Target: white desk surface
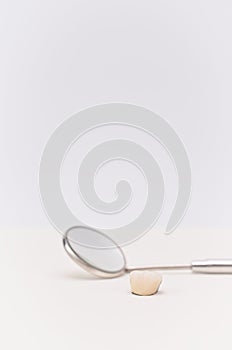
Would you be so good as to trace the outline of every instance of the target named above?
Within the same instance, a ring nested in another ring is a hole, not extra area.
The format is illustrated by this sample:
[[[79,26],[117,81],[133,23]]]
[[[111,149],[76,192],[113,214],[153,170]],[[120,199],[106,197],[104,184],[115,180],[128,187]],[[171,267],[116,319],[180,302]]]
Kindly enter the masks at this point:
[[[0,318],[1,328],[0,347],[5,350],[12,349],[35,350],[62,349],[154,349],[159,348],[163,350],[176,349],[180,350],[201,349],[231,349],[232,345],[231,325],[232,313],[232,276],[219,276],[186,274],[165,274],[159,294],[149,297],[140,297],[130,294],[128,275],[113,280],[98,280],[85,273],[66,256],[61,245],[61,237],[52,231],[50,233],[21,231],[7,232],[1,231],[0,238],[0,271],[1,279]],[[224,252],[230,252],[224,240],[224,248]]]

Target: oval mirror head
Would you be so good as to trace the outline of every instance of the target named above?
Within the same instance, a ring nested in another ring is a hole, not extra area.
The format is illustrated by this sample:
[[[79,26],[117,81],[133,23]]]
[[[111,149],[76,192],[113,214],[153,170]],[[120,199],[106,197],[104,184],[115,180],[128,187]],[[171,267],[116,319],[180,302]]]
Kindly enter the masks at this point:
[[[88,227],[80,226],[76,226],[69,229],[65,234],[63,240],[64,247],[69,256],[79,265],[87,271],[99,277],[108,278],[118,277],[126,272],[126,263],[124,254],[120,247],[109,237],[97,230]]]

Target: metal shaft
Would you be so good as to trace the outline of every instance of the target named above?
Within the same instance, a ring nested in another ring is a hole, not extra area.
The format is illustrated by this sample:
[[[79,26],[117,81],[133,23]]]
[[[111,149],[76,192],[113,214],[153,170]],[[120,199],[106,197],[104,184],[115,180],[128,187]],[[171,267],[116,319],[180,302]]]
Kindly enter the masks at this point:
[[[181,265],[159,266],[137,267],[130,267],[125,270],[129,272],[136,270],[147,270],[168,271],[172,271],[189,270],[195,273],[210,274],[232,274],[232,260],[197,260],[199,261],[194,261],[189,265]]]
[[[139,267],[130,267],[126,269],[127,272],[131,272],[135,270],[151,270],[164,271],[181,270],[192,270],[192,265],[175,265],[171,266],[171,265],[169,266],[157,266]]]

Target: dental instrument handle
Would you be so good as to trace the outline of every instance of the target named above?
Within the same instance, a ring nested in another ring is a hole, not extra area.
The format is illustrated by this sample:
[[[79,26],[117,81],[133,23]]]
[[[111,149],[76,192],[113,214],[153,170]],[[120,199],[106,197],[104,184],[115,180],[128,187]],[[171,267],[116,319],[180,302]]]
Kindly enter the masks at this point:
[[[232,260],[227,260],[219,259],[215,260],[211,259],[209,260],[200,260],[192,261],[192,263],[188,265],[174,265],[158,266],[136,267],[130,267],[126,268],[126,272],[131,272],[135,270],[146,270],[167,271],[183,271],[188,270],[194,272],[192,273],[211,274],[232,274]]]
[[[191,265],[192,272],[196,273],[213,274],[232,274],[232,260],[226,260],[220,259],[222,260],[201,260],[193,261]]]

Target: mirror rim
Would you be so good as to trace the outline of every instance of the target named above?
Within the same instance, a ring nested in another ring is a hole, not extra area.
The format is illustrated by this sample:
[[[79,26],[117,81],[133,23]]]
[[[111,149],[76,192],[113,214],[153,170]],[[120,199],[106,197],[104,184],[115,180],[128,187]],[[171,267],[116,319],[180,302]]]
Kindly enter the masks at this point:
[[[85,270],[95,276],[103,278],[112,278],[121,276],[126,273],[127,269],[126,268],[126,261],[125,256],[120,246],[115,242],[111,238],[100,231],[88,226],[71,226],[65,233],[63,237],[63,245],[65,250],[71,259],[77,264]],[[123,268],[117,271],[113,272],[108,271],[98,268],[84,260],[80,255],[78,255],[69,242],[68,236],[69,232],[74,229],[89,229],[97,233],[102,236],[106,237],[109,241],[111,241],[120,252],[123,258],[124,264]]]

